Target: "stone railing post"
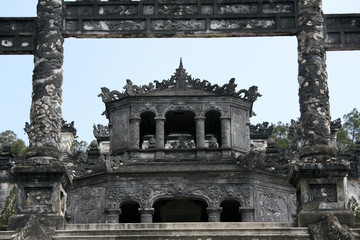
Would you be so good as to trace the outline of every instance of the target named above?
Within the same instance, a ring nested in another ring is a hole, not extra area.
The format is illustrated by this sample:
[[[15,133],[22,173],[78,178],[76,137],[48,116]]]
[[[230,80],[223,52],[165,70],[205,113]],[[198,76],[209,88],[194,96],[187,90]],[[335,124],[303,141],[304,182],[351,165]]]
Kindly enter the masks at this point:
[[[140,218],[141,219],[141,223],[152,223],[153,221],[154,208],[139,208]]]
[[[165,131],[164,127],[166,118],[164,117],[155,117],[156,127],[156,147],[159,149],[164,149],[165,145]]]
[[[239,212],[241,215],[241,222],[254,222],[254,208],[252,207],[241,207],[239,208]]]
[[[119,223],[119,217],[121,214],[122,213],[120,208],[109,208],[105,210],[105,222],[108,223]]]
[[[141,118],[139,117],[132,117],[134,118],[130,118],[130,149],[140,149],[140,126]]]
[[[227,148],[231,147],[230,140],[230,126],[231,118],[229,117],[222,117],[220,118],[221,122],[221,136],[222,142],[221,147],[223,148]]]
[[[196,124],[196,147],[199,148],[204,148],[205,146],[205,117],[197,117],[195,118]]]
[[[211,208],[213,207],[208,207],[206,210],[208,214],[208,222],[219,222],[221,221],[221,217],[222,209],[221,207],[217,207]]]

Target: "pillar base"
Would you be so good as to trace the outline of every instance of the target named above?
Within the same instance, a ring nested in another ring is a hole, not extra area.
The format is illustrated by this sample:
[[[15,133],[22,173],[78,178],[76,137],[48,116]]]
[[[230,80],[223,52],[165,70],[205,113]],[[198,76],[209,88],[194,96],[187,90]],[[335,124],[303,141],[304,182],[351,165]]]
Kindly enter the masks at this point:
[[[60,230],[64,229],[66,224],[67,224],[64,216],[55,214],[35,214],[37,218],[42,225],[46,227],[54,227],[58,230]],[[8,230],[14,231],[18,228],[23,228],[29,220],[32,215],[35,215],[33,214],[14,214],[9,218],[8,225]]]
[[[326,210],[320,211],[322,210],[318,210],[316,211],[301,211],[299,212],[297,217],[298,223],[298,227],[308,227],[308,225],[317,223],[321,221],[326,215],[330,214],[334,214],[342,225],[346,225],[349,227],[354,227],[355,223],[353,213],[347,210]]]

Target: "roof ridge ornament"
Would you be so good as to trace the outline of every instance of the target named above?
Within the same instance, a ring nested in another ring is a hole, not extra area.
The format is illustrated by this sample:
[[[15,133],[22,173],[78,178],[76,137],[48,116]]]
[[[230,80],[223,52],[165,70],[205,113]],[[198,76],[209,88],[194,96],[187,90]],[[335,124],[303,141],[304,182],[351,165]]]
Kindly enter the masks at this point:
[[[105,103],[124,98],[128,96],[144,95],[150,92],[163,90],[180,89],[197,89],[207,91],[214,94],[225,96],[232,96],[236,97],[253,102],[257,100],[257,98],[261,96],[258,92],[258,86],[252,86],[247,90],[243,89],[236,91],[237,84],[235,84],[235,78],[231,78],[228,83],[221,86],[217,84],[212,85],[209,81],[205,80],[195,79],[188,74],[183,66],[182,58],[180,58],[180,63],[174,74],[167,80],[163,80],[160,82],[155,80],[147,85],[138,86],[133,84],[131,80],[127,79],[126,82],[127,83],[124,87],[125,91],[123,92],[115,91],[117,90],[111,91],[105,87],[101,88],[102,92],[97,96],[102,97],[102,99]]]

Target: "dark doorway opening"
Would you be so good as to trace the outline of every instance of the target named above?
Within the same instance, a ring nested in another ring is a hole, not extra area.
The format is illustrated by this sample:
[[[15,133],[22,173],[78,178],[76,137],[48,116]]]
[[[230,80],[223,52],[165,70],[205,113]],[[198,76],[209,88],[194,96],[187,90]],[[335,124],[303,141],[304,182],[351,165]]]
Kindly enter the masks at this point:
[[[170,200],[161,200],[157,201],[154,205],[154,209],[155,211],[153,217],[153,222],[207,222],[208,217],[206,211],[207,205],[203,201],[190,199],[174,199]]]
[[[221,203],[220,207],[222,207],[222,212],[220,218],[221,222],[240,222],[241,220],[241,215],[239,212],[240,203],[238,201],[232,200],[226,200],[222,202]]]
[[[140,206],[138,203],[134,202],[128,202],[121,205],[121,213],[119,217],[119,222],[122,223],[140,223],[140,214],[138,208],[139,210]]]

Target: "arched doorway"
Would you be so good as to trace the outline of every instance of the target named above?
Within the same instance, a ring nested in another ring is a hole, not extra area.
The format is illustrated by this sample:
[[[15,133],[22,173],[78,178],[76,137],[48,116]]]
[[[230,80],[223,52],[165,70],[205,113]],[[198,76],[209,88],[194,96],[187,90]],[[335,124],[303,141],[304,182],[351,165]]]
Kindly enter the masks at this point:
[[[191,199],[170,199],[166,200],[161,200],[157,201],[154,205],[154,209],[155,211],[153,217],[153,222],[207,222],[208,217],[206,212],[207,204],[203,201]]]
[[[155,114],[152,112],[145,112],[140,115],[141,119],[140,126],[140,147],[141,149],[154,148],[157,146],[151,142],[153,138],[155,141],[155,122],[154,117],[155,119]]]
[[[121,205],[121,213],[119,217],[119,222],[122,223],[140,223],[140,214],[138,208],[139,210],[140,206],[138,203],[134,202],[126,202]]]
[[[205,115],[205,137],[206,143],[209,148],[217,148],[222,145],[221,144],[221,124],[220,120],[221,114],[217,111],[213,110],[209,110]],[[216,138],[216,142],[212,139]]]
[[[166,113],[165,132],[166,139],[165,148],[172,149],[184,149],[195,148],[196,131],[195,116],[194,112],[188,111],[170,111]]]
[[[239,212],[240,203],[238,201],[232,200],[225,200],[221,202],[220,207],[222,207],[222,212],[220,216],[220,221],[223,222],[240,222],[241,220],[241,215]]]

